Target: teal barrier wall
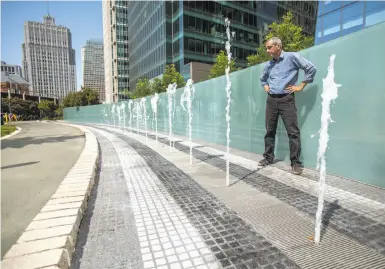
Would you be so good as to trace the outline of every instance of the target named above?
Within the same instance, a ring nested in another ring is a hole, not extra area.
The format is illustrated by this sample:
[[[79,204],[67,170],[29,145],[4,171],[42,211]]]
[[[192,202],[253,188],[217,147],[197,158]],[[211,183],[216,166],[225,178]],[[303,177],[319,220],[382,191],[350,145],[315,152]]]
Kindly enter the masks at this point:
[[[330,138],[327,153],[327,172],[385,188],[385,121],[384,117],[385,105],[385,47],[385,22],[353,34],[301,51],[302,55],[317,66],[316,80],[295,96],[302,139],[302,160],[307,167],[316,168],[321,108],[322,79],[326,77],[329,58],[332,54],[336,54],[335,65],[335,82],[341,85],[338,96],[331,108],[331,115],[333,122],[329,127]],[[259,78],[263,68],[261,64],[231,74],[232,87],[231,120],[231,147],[262,154],[264,149],[265,124],[264,120],[266,95],[260,84]],[[227,101],[225,91],[226,77],[218,78],[195,84],[195,97],[193,101],[193,138],[220,144],[226,144],[226,134],[225,109]],[[117,113],[112,117],[112,104],[74,108],[65,108],[64,113],[65,120],[73,122],[92,123],[107,123],[113,125],[118,121]],[[175,111],[173,121],[173,133],[187,136],[188,121],[187,114],[180,105],[180,99],[183,89],[177,89]],[[289,160],[289,150],[287,134],[284,125],[280,121],[277,132],[276,151],[277,159]],[[158,105],[158,131],[168,132],[168,105],[167,96],[164,92],[160,97]],[[147,100],[148,128],[155,130],[149,97]],[[127,109],[127,102],[125,102],[125,124],[128,125],[130,114]],[[135,117],[132,121],[133,127],[137,126]],[[114,106],[122,106],[121,102]],[[144,128],[141,121],[140,128]],[[302,71],[300,79],[304,76]]]

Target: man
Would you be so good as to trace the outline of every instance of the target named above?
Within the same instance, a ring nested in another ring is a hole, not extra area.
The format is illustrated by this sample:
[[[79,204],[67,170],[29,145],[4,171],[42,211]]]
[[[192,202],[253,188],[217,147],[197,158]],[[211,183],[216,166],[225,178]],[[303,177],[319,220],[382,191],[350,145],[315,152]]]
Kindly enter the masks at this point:
[[[312,82],[316,73],[316,69],[314,65],[295,52],[286,52],[282,50],[282,43],[279,38],[273,37],[265,43],[267,53],[273,58],[266,65],[260,79],[263,87],[267,94],[265,123],[266,125],[266,134],[264,139],[265,145],[264,159],[258,163],[261,167],[271,164],[274,159],[275,138],[278,120],[278,116],[281,116],[286,128],[289,137],[290,155],[291,164],[293,173],[297,175],[302,174],[302,165],[300,161],[301,146],[300,135],[300,131],[298,126],[297,113],[295,102],[294,93],[302,91],[307,84]],[[300,69],[304,70],[305,77],[301,84],[296,86],[298,75]]]

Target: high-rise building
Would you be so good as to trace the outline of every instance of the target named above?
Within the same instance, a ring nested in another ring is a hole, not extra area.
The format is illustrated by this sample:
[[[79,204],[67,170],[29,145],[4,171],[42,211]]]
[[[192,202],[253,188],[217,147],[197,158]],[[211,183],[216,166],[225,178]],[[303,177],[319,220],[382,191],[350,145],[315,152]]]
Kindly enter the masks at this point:
[[[237,65],[247,67],[246,57],[255,53],[255,49],[261,44],[270,24],[274,21],[278,20],[289,10],[293,12],[296,22],[304,27],[304,33],[314,36],[315,23],[317,4],[311,2],[269,1],[184,1],[175,1],[127,1],[129,24],[128,36],[130,43],[130,64],[129,68],[130,80],[130,89],[134,89],[138,79],[142,77],[153,78],[162,74],[166,64],[175,64],[177,70],[186,77],[190,72],[184,68],[189,62],[197,62],[209,64],[213,64],[216,56],[220,50],[225,50],[226,33],[225,18],[230,19],[230,26],[233,37],[231,44],[232,53]]]
[[[22,46],[23,52],[23,69],[30,84],[30,91],[35,95],[54,97],[62,99],[71,91],[76,91],[76,78],[75,51],[72,47],[72,38],[70,30],[66,27],[55,24],[55,19],[48,14],[44,19],[43,23],[30,21],[26,22],[24,26],[25,34],[24,38],[25,42]]]
[[[102,2],[103,14],[103,27],[104,49],[105,81],[106,103],[115,102],[122,99],[127,99],[126,92],[129,88],[129,55],[128,24],[129,18],[127,12],[128,1],[107,0]]]
[[[104,103],[105,99],[105,83],[104,76],[105,78],[104,69],[103,41],[95,40],[88,40],[82,48],[81,52],[82,68],[82,87],[89,88],[95,90],[99,93],[99,100]]]
[[[385,2],[381,1],[367,1],[319,1],[316,29],[315,38],[315,44],[319,44],[344,36],[362,29],[385,21]]]

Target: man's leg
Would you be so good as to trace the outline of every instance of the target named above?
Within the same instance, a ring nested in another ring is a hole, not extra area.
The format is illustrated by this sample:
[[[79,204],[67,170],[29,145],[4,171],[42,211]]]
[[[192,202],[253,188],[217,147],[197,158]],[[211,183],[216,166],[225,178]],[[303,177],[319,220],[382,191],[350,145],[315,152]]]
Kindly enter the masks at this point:
[[[295,104],[295,99],[293,94],[290,95],[283,98],[279,101],[279,111],[286,128],[288,134],[289,140],[290,152],[290,156],[291,164],[294,170],[296,166],[301,166],[300,157],[301,149],[300,132],[298,124],[297,114],[297,110]]]
[[[274,159],[275,138],[278,120],[278,106],[277,101],[276,99],[269,96],[267,96],[266,107],[265,123],[266,127],[266,133],[264,138],[265,146],[265,151],[263,155],[265,159],[266,160],[271,163]]]

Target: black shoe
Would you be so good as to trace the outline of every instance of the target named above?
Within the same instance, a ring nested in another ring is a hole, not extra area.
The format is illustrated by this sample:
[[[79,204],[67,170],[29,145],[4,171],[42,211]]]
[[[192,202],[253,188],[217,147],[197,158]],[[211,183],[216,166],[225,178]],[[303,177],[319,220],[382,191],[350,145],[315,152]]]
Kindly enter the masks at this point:
[[[301,165],[296,163],[292,165],[292,173],[296,175],[301,175],[303,171],[303,169]]]
[[[263,167],[268,165],[272,164],[272,161],[266,160],[268,159],[265,159],[261,160],[258,164],[258,165]]]

